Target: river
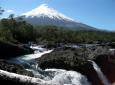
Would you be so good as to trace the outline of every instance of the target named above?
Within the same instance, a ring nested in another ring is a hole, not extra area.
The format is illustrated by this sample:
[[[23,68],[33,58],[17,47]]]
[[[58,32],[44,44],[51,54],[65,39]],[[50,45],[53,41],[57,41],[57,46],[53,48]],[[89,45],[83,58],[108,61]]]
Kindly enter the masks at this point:
[[[46,81],[50,82],[54,84],[62,85],[65,84],[69,84],[74,85],[72,84],[77,85],[91,85],[89,81],[88,82],[87,77],[78,72],[74,71],[69,71],[62,69],[55,69],[57,68],[51,69],[47,69],[43,70],[39,67],[38,63],[35,62],[35,58],[36,59],[40,57],[42,57],[42,55],[52,52],[54,50],[42,49],[42,51],[39,51],[39,47],[36,47],[37,49],[34,54],[31,54],[18,57],[14,59],[12,59],[12,62],[22,65],[23,65],[23,66],[27,71],[31,71],[34,75],[34,77],[39,78]]]

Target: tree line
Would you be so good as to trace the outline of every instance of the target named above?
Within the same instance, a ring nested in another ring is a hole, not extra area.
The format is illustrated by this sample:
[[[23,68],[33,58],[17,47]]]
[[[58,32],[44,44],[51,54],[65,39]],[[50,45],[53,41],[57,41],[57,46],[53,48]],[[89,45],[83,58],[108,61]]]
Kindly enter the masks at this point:
[[[100,31],[98,30],[99,31],[94,31],[90,30],[92,31],[76,30],[72,30],[61,27],[53,26],[49,25],[51,26],[33,26],[25,21],[21,18],[17,18],[19,19],[17,21],[14,17],[14,15],[10,15],[8,18],[2,19],[0,21],[0,40],[3,41],[17,43],[29,43],[27,42],[31,41],[41,44],[48,44],[65,43],[93,43],[98,41],[99,42],[114,42],[115,40],[115,32]]]

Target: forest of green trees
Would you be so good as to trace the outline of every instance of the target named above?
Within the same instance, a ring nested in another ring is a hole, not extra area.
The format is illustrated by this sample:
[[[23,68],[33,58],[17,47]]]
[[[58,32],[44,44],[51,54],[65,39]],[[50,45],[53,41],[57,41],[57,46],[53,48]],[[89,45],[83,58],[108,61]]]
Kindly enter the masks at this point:
[[[76,30],[72,30],[60,27],[54,26],[33,26],[25,21],[21,18],[18,18],[18,21],[16,21],[13,14],[11,14],[8,18],[2,19],[0,21],[0,41],[3,41],[15,43],[29,43],[27,42],[31,41],[41,44],[47,44],[45,43],[49,44],[62,43],[93,43],[98,41],[103,42],[114,42],[115,40],[115,32],[102,31],[96,30],[98,31],[87,31],[81,30],[81,31]],[[1,15],[2,13],[2,11],[0,7],[1,12],[0,13]]]
[[[115,41],[115,34],[114,32],[100,31],[85,31],[81,30],[77,31],[64,28],[55,26],[36,26],[36,27],[31,25],[24,21],[20,19],[21,20],[17,22],[13,17],[13,16],[8,17],[10,18],[5,19],[1,19],[0,24],[0,40],[5,41],[15,42],[24,43],[28,43],[29,41],[33,41],[38,43],[40,44],[49,43],[53,43],[51,44],[56,43],[92,43],[98,41],[105,42],[109,42],[107,41],[111,42]]]

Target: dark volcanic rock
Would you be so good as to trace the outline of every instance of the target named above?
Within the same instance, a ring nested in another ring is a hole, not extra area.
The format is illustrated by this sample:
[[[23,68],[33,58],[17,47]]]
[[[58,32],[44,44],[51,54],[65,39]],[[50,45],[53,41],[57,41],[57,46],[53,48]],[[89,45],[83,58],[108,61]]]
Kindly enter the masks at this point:
[[[111,48],[115,48],[115,42],[112,42],[107,45],[111,46]]]
[[[9,43],[3,42],[0,41],[0,59],[6,59],[16,57],[22,55],[33,53],[33,50],[25,48],[22,46],[17,45]]]
[[[3,85],[35,85],[33,84],[25,83],[16,81],[9,79],[3,78],[5,77],[0,77],[0,83]]]

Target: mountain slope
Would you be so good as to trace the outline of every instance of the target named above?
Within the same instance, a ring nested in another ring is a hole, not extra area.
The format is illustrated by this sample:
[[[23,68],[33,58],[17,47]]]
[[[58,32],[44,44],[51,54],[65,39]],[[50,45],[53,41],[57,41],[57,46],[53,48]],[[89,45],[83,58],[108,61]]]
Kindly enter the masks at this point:
[[[33,25],[54,25],[64,27],[73,28],[78,29],[89,30],[93,29],[91,30],[96,29],[92,27],[82,23],[74,21],[74,20],[66,16],[61,13],[60,13],[52,8],[50,8],[45,4],[44,4],[40,5],[40,6],[36,8],[31,11],[25,13],[20,16],[23,16],[23,19],[28,22],[32,24]]]

